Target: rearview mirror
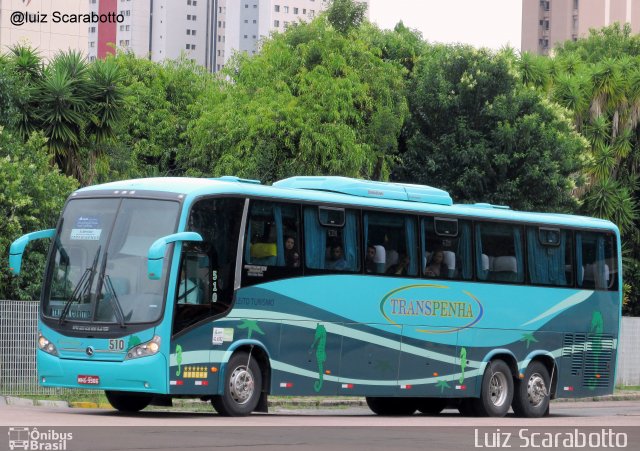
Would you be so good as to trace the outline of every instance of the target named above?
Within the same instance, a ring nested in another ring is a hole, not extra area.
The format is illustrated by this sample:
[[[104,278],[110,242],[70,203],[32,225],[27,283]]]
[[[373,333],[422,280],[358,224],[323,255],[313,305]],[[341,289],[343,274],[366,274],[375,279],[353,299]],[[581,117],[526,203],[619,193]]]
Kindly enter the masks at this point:
[[[21,269],[22,257],[25,249],[29,242],[40,239],[51,238],[55,235],[55,229],[46,229],[48,230],[43,230],[26,234],[15,240],[10,246],[9,259],[9,269],[13,276],[19,275]]]
[[[151,245],[148,252],[148,278],[152,280],[159,280],[162,275],[163,260],[167,245],[174,242],[183,242],[187,241],[196,242],[202,242],[203,240],[202,236],[195,232],[180,232],[160,238]]]

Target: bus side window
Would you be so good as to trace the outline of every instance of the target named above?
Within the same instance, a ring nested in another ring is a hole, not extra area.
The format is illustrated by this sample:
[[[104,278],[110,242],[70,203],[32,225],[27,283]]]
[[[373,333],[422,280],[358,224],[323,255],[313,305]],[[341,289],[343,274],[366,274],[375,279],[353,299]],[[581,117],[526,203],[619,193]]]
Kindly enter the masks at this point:
[[[365,212],[363,218],[364,241],[367,245],[365,256],[365,273],[370,274],[378,274],[408,276],[416,276],[418,272],[417,231],[416,218],[410,216]]]
[[[250,209],[246,234],[246,242],[244,259],[246,264],[259,266],[301,268],[301,252],[299,240],[299,208],[295,205],[258,201],[252,201]]]
[[[473,276],[472,263],[472,229],[470,221],[449,218],[430,217],[422,219],[420,224],[422,237],[421,262],[422,274],[428,278],[438,278],[462,280],[471,280]]]
[[[570,231],[545,227],[526,227],[528,270],[531,283],[535,284],[559,286],[571,286],[573,282],[572,237]]]
[[[522,226],[487,222],[479,222],[475,226],[476,236],[476,266],[479,280],[506,283],[524,283],[524,260],[522,240]]]
[[[613,290],[617,289],[617,284],[616,251],[615,240],[613,236],[601,233],[587,232],[576,232],[576,249],[577,283],[579,287],[588,289]]]
[[[307,268],[317,270],[356,272],[360,270],[360,257],[358,225],[358,213],[353,210],[344,210],[344,223],[329,221],[332,215],[322,211],[324,207],[304,207],[305,244],[305,262]]]

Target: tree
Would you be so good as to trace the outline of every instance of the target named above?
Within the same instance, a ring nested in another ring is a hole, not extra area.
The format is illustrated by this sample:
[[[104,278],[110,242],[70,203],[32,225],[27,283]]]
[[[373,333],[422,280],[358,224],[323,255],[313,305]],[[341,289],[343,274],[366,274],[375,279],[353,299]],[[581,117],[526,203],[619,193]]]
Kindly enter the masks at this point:
[[[190,173],[215,175],[234,174],[269,182],[292,175],[307,174],[343,175],[377,179],[385,179],[397,145],[397,140],[406,112],[404,93],[403,68],[396,62],[382,60],[362,27],[345,36],[332,27],[325,15],[309,23],[292,26],[283,34],[276,34],[264,42],[260,54],[253,57],[238,54],[223,72],[227,79],[218,90],[210,92],[200,103],[201,112],[188,131],[194,147],[189,157]]]
[[[79,52],[71,51],[58,53],[49,64],[44,66],[36,51],[21,45],[10,48],[9,60],[15,73],[24,85],[20,93],[18,107],[20,114],[17,130],[25,141],[34,131],[42,131],[47,139],[47,144],[56,162],[66,174],[74,176],[82,183],[90,184],[95,176],[95,165],[102,152],[101,146],[111,139],[114,128],[119,119],[122,105],[122,93],[118,85],[120,76],[111,58],[88,63]]]
[[[6,260],[11,242],[25,233],[48,228],[54,227],[65,199],[77,186],[77,182],[72,178],[62,175],[57,168],[50,167],[50,159],[43,136],[38,133],[33,133],[26,144],[0,127],[0,184],[3,188],[0,194],[0,215],[3,219],[0,223],[0,255],[4,262],[0,266],[0,299],[38,299],[47,247],[49,243],[39,242],[30,245],[24,259],[21,276],[14,278],[9,275]]]
[[[339,32],[344,35],[348,34],[351,30],[356,29],[365,21],[366,17],[367,5],[363,2],[357,2],[353,0],[331,0],[326,11],[326,16],[329,23]]]
[[[574,129],[565,110],[545,100],[540,93],[522,86],[515,70],[515,57],[509,50],[494,54],[487,50],[478,50],[465,46],[434,46],[421,60],[414,71],[409,90],[410,118],[407,127],[407,147],[402,156],[402,162],[394,171],[393,179],[436,186],[448,190],[457,202],[488,202],[525,210],[552,211],[572,211],[578,206],[571,194],[578,180],[575,174],[581,169],[582,159],[587,143]]]
[[[124,94],[121,114],[122,118],[114,133],[115,137],[104,151],[109,157],[105,162],[99,181],[145,176],[184,175],[186,170],[181,163],[190,160],[191,144],[186,132],[188,125],[200,114],[194,107],[198,99],[217,86],[214,76],[192,61],[185,58],[157,63],[137,57],[132,53],[118,53],[113,60],[121,76],[120,86]]]

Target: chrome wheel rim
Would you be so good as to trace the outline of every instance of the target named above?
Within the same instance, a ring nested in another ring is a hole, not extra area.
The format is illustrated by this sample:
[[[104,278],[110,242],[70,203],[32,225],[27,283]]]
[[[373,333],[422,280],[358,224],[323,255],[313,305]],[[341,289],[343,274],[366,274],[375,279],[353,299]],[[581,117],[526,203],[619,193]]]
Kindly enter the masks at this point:
[[[494,406],[499,407],[505,404],[507,397],[508,386],[506,376],[503,372],[499,372],[493,374],[490,380],[489,387],[490,397],[491,401]]]
[[[229,382],[229,392],[234,401],[240,405],[247,403],[254,393],[255,383],[253,375],[245,366],[240,366],[235,368],[230,377]]]
[[[537,407],[541,405],[544,401],[547,396],[546,384],[544,380],[540,374],[534,373],[529,377],[527,384],[527,394],[529,402],[533,407]]]

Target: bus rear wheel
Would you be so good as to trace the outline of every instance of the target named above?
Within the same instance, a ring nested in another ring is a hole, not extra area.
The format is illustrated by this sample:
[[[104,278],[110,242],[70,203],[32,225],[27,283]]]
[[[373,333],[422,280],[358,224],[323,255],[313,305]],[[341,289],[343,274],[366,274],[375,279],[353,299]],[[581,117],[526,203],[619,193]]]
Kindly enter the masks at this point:
[[[262,388],[262,374],[259,366],[255,359],[251,359],[248,353],[244,352],[239,352],[233,355],[226,366],[224,378],[224,392],[222,395],[214,396],[211,401],[214,408],[220,415],[234,417],[250,415],[256,408],[260,399]]]
[[[444,398],[419,398],[417,404],[418,411],[426,415],[437,415],[442,412],[447,405],[448,404],[448,400]]]
[[[151,403],[153,396],[149,394],[129,392],[112,391],[106,390],[105,394],[108,401],[116,410],[129,413],[137,412],[147,407]]]
[[[540,418],[548,413],[550,398],[550,379],[548,371],[545,365],[538,361],[534,361],[529,364],[525,372],[525,377],[516,383],[515,393],[512,404],[512,408],[517,416],[529,418]]]
[[[367,404],[371,411],[378,415],[385,416],[409,416],[414,414],[417,408],[415,399],[409,398],[370,397],[366,397]]]
[[[514,394],[514,383],[512,373],[508,365],[503,360],[494,360],[489,362],[485,370],[483,378],[480,397],[473,401],[475,411],[479,416],[498,417],[502,417],[506,415],[511,405]]]

